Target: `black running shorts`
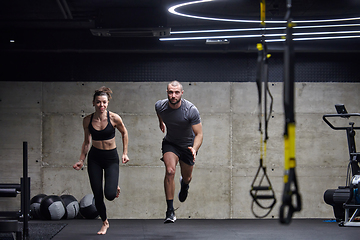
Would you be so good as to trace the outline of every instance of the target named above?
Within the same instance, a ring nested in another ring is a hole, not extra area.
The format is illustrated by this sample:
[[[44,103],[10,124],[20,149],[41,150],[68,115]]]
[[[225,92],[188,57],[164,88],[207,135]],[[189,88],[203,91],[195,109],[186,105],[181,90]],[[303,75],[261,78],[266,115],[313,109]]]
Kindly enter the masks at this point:
[[[180,161],[181,161],[191,166],[192,166],[196,163],[193,160],[193,156],[191,151],[190,149],[181,147],[174,144],[164,139],[163,138],[162,145],[162,154],[166,153],[167,152],[172,152],[178,156]],[[162,161],[164,160],[162,159],[161,159]]]

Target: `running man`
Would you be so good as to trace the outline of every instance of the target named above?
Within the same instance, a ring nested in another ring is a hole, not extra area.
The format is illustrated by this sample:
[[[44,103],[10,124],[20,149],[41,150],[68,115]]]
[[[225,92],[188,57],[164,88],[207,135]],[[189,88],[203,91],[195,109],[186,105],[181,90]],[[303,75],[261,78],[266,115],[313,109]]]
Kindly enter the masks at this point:
[[[162,152],[163,156],[161,160],[164,162],[166,170],[164,181],[164,187],[167,205],[166,217],[164,223],[173,223],[177,220],[174,212],[173,201],[175,193],[175,183],[174,179],[176,170],[176,166],[180,161],[181,175],[180,181],[181,185],[181,189],[178,195],[180,202],[184,202],[188,194],[189,184],[192,178],[192,173],[197,153],[203,141],[203,134],[201,120],[199,112],[195,105],[188,101],[181,98],[184,92],[183,87],[178,81],[173,81],[167,85],[167,99],[157,101],[155,105],[155,109],[158,117],[160,130],[165,133],[166,127],[166,135],[162,142]]]

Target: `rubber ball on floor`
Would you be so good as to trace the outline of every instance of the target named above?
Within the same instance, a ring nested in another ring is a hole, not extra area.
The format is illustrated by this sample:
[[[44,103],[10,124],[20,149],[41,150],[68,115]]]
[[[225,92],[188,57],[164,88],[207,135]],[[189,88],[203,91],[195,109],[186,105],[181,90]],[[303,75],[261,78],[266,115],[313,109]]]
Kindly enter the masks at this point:
[[[99,215],[95,205],[95,201],[94,196],[93,194],[86,194],[80,201],[80,213],[84,218],[89,219],[94,219],[98,217]]]
[[[59,196],[55,195],[50,195],[48,196],[47,196],[41,201],[40,208],[41,215],[46,219],[49,220],[59,220],[63,218],[65,216],[66,212],[65,205],[63,201]]]
[[[32,218],[33,219],[41,219],[43,218],[40,211],[40,207],[41,201],[48,195],[44,194],[38,194],[31,199],[30,204],[30,215]]]
[[[79,204],[77,200],[74,196],[70,195],[63,195],[59,197],[63,200],[65,206],[66,212],[64,218],[65,219],[72,219],[76,218],[79,212],[80,208]]]

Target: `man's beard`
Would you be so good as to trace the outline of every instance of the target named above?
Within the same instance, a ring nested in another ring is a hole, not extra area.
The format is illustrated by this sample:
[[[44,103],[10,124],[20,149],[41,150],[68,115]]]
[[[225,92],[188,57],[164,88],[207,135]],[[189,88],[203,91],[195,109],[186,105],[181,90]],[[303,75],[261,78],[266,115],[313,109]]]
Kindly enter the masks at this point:
[[[179,100],[174,103],[170,101],[172,100],[170,99],[168,99],[170,104],[173,105],[174,105],[178,104],[181,100],[181,97]]]

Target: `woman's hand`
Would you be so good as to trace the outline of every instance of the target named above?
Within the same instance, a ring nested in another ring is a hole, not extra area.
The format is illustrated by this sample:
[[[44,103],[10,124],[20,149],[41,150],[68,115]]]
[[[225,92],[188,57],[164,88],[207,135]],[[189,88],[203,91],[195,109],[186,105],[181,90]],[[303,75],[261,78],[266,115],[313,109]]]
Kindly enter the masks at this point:
[[[122,157],[122,163],[126,164],[130,159],[129,158],[127,155],[128,154],[123,154]]]
[[[83,168],[84,162],[85,161],[79,160],[78,162],[73,165],[73,167],[75,170],[79,170]]]

